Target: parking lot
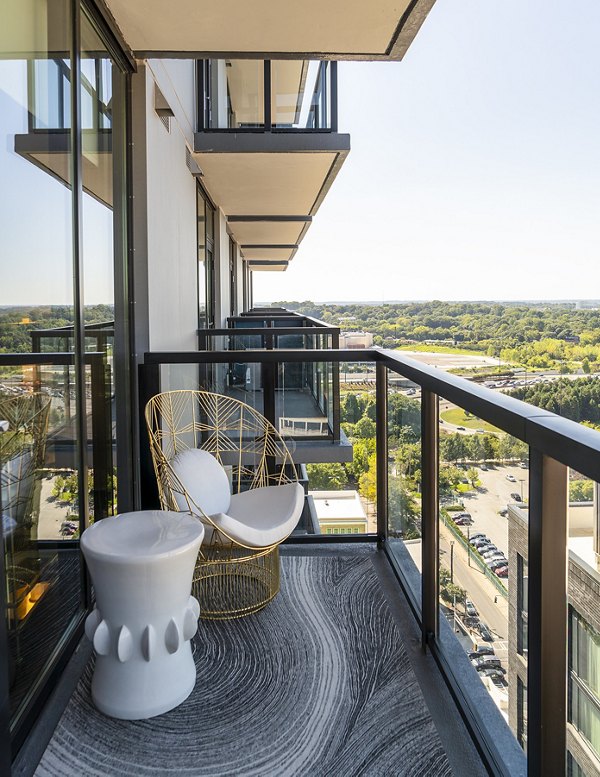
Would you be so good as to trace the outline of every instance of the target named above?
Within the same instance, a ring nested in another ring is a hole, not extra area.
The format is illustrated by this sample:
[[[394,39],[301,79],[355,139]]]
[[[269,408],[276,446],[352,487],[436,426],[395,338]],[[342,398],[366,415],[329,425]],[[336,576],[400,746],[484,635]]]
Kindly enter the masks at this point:
[[[465,510],[471,514],[474,523],[469,527],[469,534],[482,531],[508,558],[508,524],[507,517],[500,515],[500,511],[506,510],[507,504],[517,501],[511,497],[512,492],[523,496],[523,500],[527,502],[529,475],[528,469],[513,465],[511,466],[499,466],[480,472],[479,477],[481,484],[477,490],[463,496]],[[507,475],[512,476],[515,481],[508,481]],[[467,527],[463,527],[463,531],[467,536]]]

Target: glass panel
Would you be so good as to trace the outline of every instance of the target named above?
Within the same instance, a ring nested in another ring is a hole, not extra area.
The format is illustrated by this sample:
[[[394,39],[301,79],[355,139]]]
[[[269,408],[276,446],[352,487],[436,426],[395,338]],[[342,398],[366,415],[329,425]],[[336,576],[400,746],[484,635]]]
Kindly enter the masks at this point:
[[[72,196],[70,186],[70,115],[69,2],[47,4],[41,0],[33,17],[26,5],[13,4],[13,12],[6,16],[3,41],[20,42],[22,54],[0,51],[0,167],[3,176],[0,191],[0,230],[5,258],[0,279],[0,352],[23,354],[21,365],[8,367],[0,361],[0,420],[8,421],[8,431],[0,432],[0,492],[7,603],[11,724],[14,733],[27,703],[82,609],[81,574],[78,549],[56,541],[77,536],[77,496],[79,488],[74,434],[76,417],[73,367],[69,358],[62,364],[33,365],[26,354],[42,349],[42,341],[32,331],[73,326]],[[74,347],[71,336],[57,338],[56,349],[68,353]]]
[[[200,330],[214,325],[215,295],[214,260],[213,254],[214,244],[214,210],[210,205],[199,185],[197,191],[197,217],[198,221],[197,232],[198,256],[198,320]]]
[[[88,121],[83,114],[83,203],[82,215],[83,235],[84,319],[86,327],[85,349],[100,356],[90,356],[91,362],[87,367],[86,412],[88,431],[87,449],[90,497],[89,504],[90,520],[97,520],[115,512],[116,488],[115,464],[116,460],[114,369],[114,235],[113,166],[114,144],[119,141],[112,131],[112,110],[118,107],[112,99],[114,79],[122,79],[123,75],[112,63],[108,51],[83,13],[81,23],[82,112],[86,105],[90,106],[91,114]]]
[[[528,449],[524,443],[465,410],[440,399],[440,607],[453,629],[441,629],[440,638],[442,643],[452,638],[452,631],[468,655],[470,662],[498,710],[497,726],[502,726],[506,720],[522,747],[526,746],[527,698],[527,626],[528,492],[529,488]]]
[[[331,99],[331,87],[330,83],[331,63],[303,60],[271,61],[271,105],[272,125],[280,129],[329,129],[331,125],[330,103]]]
[[[211,60],[207,70],[209,105],[208,109],[207,126],[212,129],[225,129],[258,128],[264,126],[264,62],[260,60]]]
[[[388,413],[387,422],[388,444],[388,525],[389,547],[398,562],[403,566],[414,597],[421,602],[421,574],[422,564],[421,541],[421,407],[420,388],[392,371],[388,371]]]
[[[361,387],[343,384],[339,393],[339,411],[342,428],[352,446],[352,461],[307,465],[309,484],[309,493],[312,497],[320,532],[331,535],[375,533],[377,529],[376,408],[375,401],[375,364],[362,362],[352,365],[358,371],[352,374],[361,377]],[[320,416],[323,427],[329,429],[337,396],[333,376],[339,367],[326,362],[311,364],[311,372],[306,375],[306,385],[310,387],[310,396],[315,407],[314,413]],[[295,422],[299,427],[295,433],[299,436],[306,434],[299,417]],[[319,345],[324,345],[326,338],[318,336]]]
[[[207,328],[206,308],[207,296],[206,263],[206,220],[205,199],[198,185],[197,192],[197,240],[198,262],[198,325],[200,329]]]

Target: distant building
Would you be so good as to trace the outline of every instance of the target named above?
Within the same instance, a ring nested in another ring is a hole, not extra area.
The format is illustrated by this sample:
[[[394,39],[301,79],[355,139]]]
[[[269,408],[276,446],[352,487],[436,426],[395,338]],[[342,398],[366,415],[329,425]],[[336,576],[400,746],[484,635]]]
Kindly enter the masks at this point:
[[[308,493],[313,498],[316,512],[322,534],[357,534],[367,532],[367,517],[357,491],[349,490],[347,491],[312,491]]]
[[[373,347],[373,336],[371,333],[360,331],[356,332],[344,332],[340,333],[340,348],[345,349],[360,349]]]
[[[568,710],[567,741],[568,775],[600,775],[600,612],[597,602],[600,578],[598,486],[594,503],[571,503],[569,507],[568,616]],[[508,651],[509,723],[521,745],[526,749],[527,735],[528,590],[528,514],[522,505],[512,504],[508,506],[509,580],[513,582],[509,587],[509,628]]]

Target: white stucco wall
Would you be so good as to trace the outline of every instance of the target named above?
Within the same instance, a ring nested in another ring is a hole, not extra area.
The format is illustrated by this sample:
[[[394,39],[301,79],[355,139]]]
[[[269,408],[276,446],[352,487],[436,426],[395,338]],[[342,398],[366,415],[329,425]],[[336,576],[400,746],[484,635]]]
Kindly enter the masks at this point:
[[[191,143],[192,126],[188,113],[193,111],[193,62],[151,62],[146,70],[146,105],[147,225],[149,337],[151,350],[195,350],[197,346],[197,324],[196,182],[186,165],[186,140]],[[154,110],[155,80],[176,116],[170,119],[169,132]]]

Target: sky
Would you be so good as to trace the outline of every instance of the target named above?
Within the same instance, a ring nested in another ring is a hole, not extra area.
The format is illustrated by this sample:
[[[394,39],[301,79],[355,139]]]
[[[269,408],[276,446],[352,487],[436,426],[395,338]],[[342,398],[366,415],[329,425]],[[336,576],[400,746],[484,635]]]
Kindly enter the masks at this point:
[[[339,131],[350,133],[352,150],[286,273],[254,273],[254,302],[309,299],[319,301],[584,299],[600,297],[600,26],[600,4],[595,0],[438,0],[401,63],[339,63]]]

